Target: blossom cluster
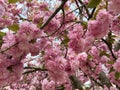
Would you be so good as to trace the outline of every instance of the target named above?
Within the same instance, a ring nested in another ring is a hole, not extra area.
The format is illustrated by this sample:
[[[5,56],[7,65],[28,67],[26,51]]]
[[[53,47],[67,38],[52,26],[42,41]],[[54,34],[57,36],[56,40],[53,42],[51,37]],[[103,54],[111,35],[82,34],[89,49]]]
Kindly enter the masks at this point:
[[[55,3],[50,0],[49,4],[48,1],[44,0],[43,2],[38,0],[19,0],[15,2],[11,0],[1,0],[0,3],[0,65],[0,89],[17,90],[63,90],[85,90],[87,89],[92,90],[95,88],[101,88],[105,90],[119,90],[120,88],[120,45],[119,39],[120,23],[120,0],[98,0],[101,2],[96,5],[93,0],[55,0],[61,5],[51,5]],[[89,86],[87,87],[86,83],[89,83]]]

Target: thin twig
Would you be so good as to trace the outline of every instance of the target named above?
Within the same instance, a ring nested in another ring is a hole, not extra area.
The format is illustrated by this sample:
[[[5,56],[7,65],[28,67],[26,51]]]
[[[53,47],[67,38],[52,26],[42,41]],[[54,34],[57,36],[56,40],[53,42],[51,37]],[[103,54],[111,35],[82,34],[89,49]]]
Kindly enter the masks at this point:
[[[109,50],[110,50],[111,54],[115,61],[117,59],[113,52],[111,47],[108,42],[104,39],[102,37],[102,41],[107,45]]]
[[[93,16],[96,9],[96,7],[94,8],[93,9],[89,17],[90,20]]]
[[[80,0],[77,1],[81,2],[79,3],[83,5],[84,9],[85,9],[89,19],[90,15],[90,14],[88,9],[84,3]]]
[[[26,74],[38,71],[47,71],[47,69],[40,68],[36,67],[24,67],[24,69],[32,69],[30,70],[29,70],[23,73],[24,74]]]
[[[75,0],[77,6],[79,10],[79,16],[81,16],[82,12],[78,3],[77,0]]]
[[[57,33],[63,25],[68,24],[66,23],[75,22],[73,20],[71,21],[67,21],[61,24],[54,32],[50,34],[45,36],[41,36],[40,38],[44,38],[49,37]],[[80,21],[76,21],[76,23],[80,23]],[[64,31],[64,30],[63,29],[63,31]]]
[[[63,7],[67,1],[68,0],[62,0],[62,3],[61,4],[55,11],[48,19],[42,26],[40,29],[43,29],[47,24],[48,26],[49,22],[53,19],[51,18],[55,18],[54,17]]]
[[[0,51],[0,53],[3,53],[13,47],[17,45],[19,43],[16,43],[11,46],[5,49]]]
[[[75,9],[65,14],[65,16],[66,16],[72,13],[78,9],[78,8]],[[59,17],[56,18],[59,19],[63,17],[61,16]]]

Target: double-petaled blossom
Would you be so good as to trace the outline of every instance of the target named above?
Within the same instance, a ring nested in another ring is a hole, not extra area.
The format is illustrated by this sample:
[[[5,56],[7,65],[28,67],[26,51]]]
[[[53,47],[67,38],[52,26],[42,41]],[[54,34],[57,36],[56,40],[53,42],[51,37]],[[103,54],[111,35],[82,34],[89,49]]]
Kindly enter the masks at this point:
[[[89,35],[92,35],[94,37],[102,37],[106,34],[102,33],[101,29],[102,31],[102,25],[99,21],[95,20],[90,20],[88,23],[88,27]],[[102,36],[102,34],[103,34],[103,35]]]
[[[42,90],[55,90],[55,82],[53,81],[48,81],[46,77],[42,82]]]
[[[120,58],[118,58],[116,62],[115,62],[113,66],[116,71],[119,72],[120,72],[120,67],[119,69],[120,65]]]
[[[65,82],[65,81],[68,77],[68,76],[65,70],[66,63],[66,59],[61,56],[60,57],[60,52],[58,48],[58,50],[52,49],[50,49],[48,53],[48,51],[44,54],[46,54],[44,58],[45,60],[45,65],[49,72],[48,72],[51,79],[55,81],[56,82],[60,82],[61,83]],[[62,78],[59,78],[60,77]]]
[[[54,32],[59,31],[57,33],[60,31],[58,30],[60,26],[60,21],[55,18],[53,18],[48,25],[44,28],[44,32],[48,34],[50,34],[55,33],[54,36],[56,33]],[[44,17],[44,23],[48,18],[50,16],[45,16],[47,17]]]
[[[112,23],[111,24],[111,31],[112,31],[117,35],[119,35],[120,33],[120,20],[119,16],[115,16],[113,19]]]
[[[0,55],[0,87],[11,84],[11,83],[16,82],[21,79],[19,78],[22,76],[23,68],[23,64],[21,62],[17,62],[17,64],[14,64],[13,66],[13,64],[9,59],[5,58],[5,56],[1,54]]]
[[[113,84],[120,86],[120,80],[116,78],[115,74],[117,73],[115,72],[110,72],[108,75],[108,77],[111,83],[115,83]],[[116,81],[116,79],[117,79],[117,80]]]
[[[2,43],[0,52],[0,87],[11,84],[18,81],[22,76],[22,80],[22,81],[11,86],[12,90],[17,90],[18,88],[21,90],[32,90],[36,89],[49,90],[55,90],[62,87],[66,90],[70,90],[75,89],[77,90],[77,87],[74,88],[74,84],[77,84],[78,79],[82,84],[83,86],[86,81],[91,81],[91,86],[98,82],[104,87],[103,83],[99,80],[98,76],[100,76],[100,72],[106,70],[105,76],[109,78],[112,85],[120,86],[120,80],[119,76],[120,68],[119,70],[120,64],[120,56],[119,54],[120,50],[114,52],[113,47],[109,48],[105,42],[103,45],[102,37],[109,44],[114,47],[114,43],[110,43],[115,38],[107,34],[110,32],[116,34],[114,35],[119,35],[120,27],[120,21],[119,17],[120,9],[119,11],[120,5],[120,0],[101,0],[100,4],[93,10],[94,12],[92,18],[89,18],[90,20],[85,16],[91,14],[92,9],[88,9],[88,13],[86,7],[90,0],[80,0],[86,5],[81,6],[78,1],[78,6],[80,6],[79,10],[75,11],[86,10],[81,13],[82,15],[78,18],[73,9],[69,4],[73,4],[74,0],[68,0],[63,7],[62,12],[57,13],[50,21],[48,20],[54,12],[52,8],[48,8],[49,3],[39,3],[40,0],[33,0],[29,2],[23,0],[19,3],[6,3],[7,0],[0,0],[0,29],[8,27],[9,30],[3,38],[0,33]],[[15,32],[7,26],[12,26],[13,24],[18,25],[19,30]],[[26,61],[25,57],[30,53],[31,56],[39,57],[39,59],[32,58]],[[71,76],[76,76],[75,83],[69,78]],[[21,8],[23,3],[25,8],[22,12],[22,8],[18,9],[20,3]],[[25,11],[27,17],[23,18],[21,14]],[[114,53],[117,60],[112,62]],[[23,76],[22,75],[23,70],[23,66],[25,66],[25,72]],[[109,90],[115,90],[117,89],[111,86]],[[45,27],[41,30],[40,27],[45,24]],[[108,5],[104,6],[106,4],[104,1],[108,2]],[[58,0],[60,1],[64,3],[64,0]],[[106,85],[104,89],[108,90]],[[118,73],[118,78],[115,77]],[[47,24],[45,23],[48,19]],[[83,19],[83,21],[80,20]],[[41,56],[35,56],[40,55]],[[110,38],[110,42],[109,41]]]
[[[82,52],[84,48],[85,47],[81,44],[84,44],[85,40],[82,38],[83,32],[83,27],[82,26],[78,24],[79,25],[76,25],[72,28],[70,30],[68,36],[70,40],[68,44],[71,49],[77,53]]]
[[[15,35],[11,32],[9,32],[6,34],[7,35],[3,37],[3,39],[4,43],[3,43],[1,48],[4,49],[8,48],[16,43],[16,39]]]
[[[88,35],[90,35],[96,38],[101,38],[107,35],[107,34],[109,30],[109,26],[111,21],[111,15],[105,10],[100,10],[98,14],[97,15],[96,20],[90,20],[88,23]]]
[[[118,0],[109,0],[108,3],[108,8],[109,12],[111,12],[115,14],[119,14],[120,12],[119,7],[120,9],[120,1]]]
[[[18,46],[20,50],[21,48],[21,50],[26,52],[27,53],[31,52],[32,55],[35,55],[39,53],[39,48],[37,40],[41,35],[41,31],[38,29],[36,25],[26,21],[24,23],[23,21],[20,25],[20,29],[16,35],[17,39],[18,43],[19,42]],[[22,35],[22,36],[20,39],[19,37]]]

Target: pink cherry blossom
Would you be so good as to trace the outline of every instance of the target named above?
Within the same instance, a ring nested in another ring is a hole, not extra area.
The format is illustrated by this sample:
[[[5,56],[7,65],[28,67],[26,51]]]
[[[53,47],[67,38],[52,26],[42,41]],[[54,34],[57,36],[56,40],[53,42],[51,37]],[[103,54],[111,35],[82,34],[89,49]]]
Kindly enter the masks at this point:
[[[42,82],[42,90],[49,90],[47,89],[51,90],[55,90],[55,82],[53,81],[49,81],[46,79],[45,78]]]
[[[103,34],[101,30],[102,30],[102,24],[98,21],[94,20],[90,20],[88,23],[88,29],[89,35],[93,35],[92,36],[97,38],[98,37],[99,38],[104,36],[106,34]],[[99,26],[99,27],[98,28],[98,26]]]
[[[118,0],[109,0],[108,8],[110,12],[114,12],[112,13],[116,14],[120,13],[120,9],[119,11],[120,5],[119,7],[120,1]]]
[[[119,14],[120,0],[100,0],[100,3],[92,4],[96,1],[86,0],[18,0],[17,2],[14,0],[0,0],[0,90],[62,90],[82,90],[86,89],[95,90],[101,89],[106,90],[120,90],[120,55],[119,39],[120,19],[119,21],[120,16]],[[73,79],[70,78],[73,77]],[[89,85],[86,84],[89,83]]]
[[[2,17],[3,16],[5,11],[4,7],[0,2],[0,17]]]
[[[116,62],[113,66],[116,71],[119,72],[120,72],[120,67],[119,69],[120,65],[120,59],[118,58]]]
[[[96,38],[101,38],[105,36],[108,32],[109,27],[111,20],[111,15],[105,10],[100,10],[98,14],[97,15],[96,20],[90,20],[88,23],[88,35],[91,35]]]
[[[111,31],[112,31],[117,35],[119,35],[120,33],[119,32],[120,28],[119,30],[120,26],[119,25],[120,21],[118,16],[115,16],[113,19],[111,26]]]
[[[16,38],[14,34],[12,32],[8,32],[5,37],[3,37],[4,44],[2,45],[2,49],[8,48],[16,43]]]

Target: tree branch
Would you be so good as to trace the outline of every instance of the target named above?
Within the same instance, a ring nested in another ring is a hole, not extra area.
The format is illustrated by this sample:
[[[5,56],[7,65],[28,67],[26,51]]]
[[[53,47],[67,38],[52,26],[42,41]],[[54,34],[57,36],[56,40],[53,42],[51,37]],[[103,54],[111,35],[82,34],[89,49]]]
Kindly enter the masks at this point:
[[[84,3],[80,0],[77,1],[81,2],[79,3],[83,5],[84,9],[85,9],[88,16],[88,20],[90,16],[91,16],[88,9]]]
[[[102,41],[107,45],[109,50],[110,50],[111,54],[115,61],[117,59],[112,50],[111,45],[109,45],[109,44],[106,40],[102,38]]]
[[[54,17],[63,7],[67,1],[68,0],[62,0],[62,3],[61,4],[55,11],[48,19],[42,26],[40,29],[43,29],[47,24],[48,26],[49,22],[53,19],[51,18],[55,18]]]
[[[24,69],[31,69],[33,70],[29,70],[23,73],[24,74],[26,74],[38,71],[47,71],[47,69],[35,67],[24,67]]]
[[[81,82],[80,82],[76,76],[71,76],[69,77],[71,81],[74,88],[75,89],[83,90]]]

